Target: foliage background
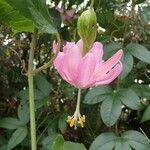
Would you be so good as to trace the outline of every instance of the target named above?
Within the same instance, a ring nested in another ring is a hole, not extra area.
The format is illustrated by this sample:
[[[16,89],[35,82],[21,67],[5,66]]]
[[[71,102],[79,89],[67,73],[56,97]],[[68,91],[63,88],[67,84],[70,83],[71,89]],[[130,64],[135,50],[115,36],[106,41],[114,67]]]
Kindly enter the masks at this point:
[[[53,66],[50,67],[36,75],[34,79],[35,86],[34,94],[35,92],[37,135],[38,149],[45,150],[68,150],[73,149],[86,150],[84,149],[99,150],[129,150],[133,149],[138,150],[148,150],[150,147],[148,138],[150,138],[150,107],[149,103],[150,97],[150,41],[150,9],[149,2],[145,0],[95,0],[94,7],[96,12],[98,24],[97,37],[97,41],[104,43],[104,59],[108,58],[121,48],[124,52],[123,61],[124,70],[120,77],[109,86],[102,86],[87,90],[82,90],[82,99],[81,112],[86,115],[86,123],[83,129],[79,127],[78,130],[70,129],[66,123],[66,117],[74,113],[76,102],[77,90],[62,80]],[[51,1],[47,1],[47,5],[45,5],[45,0],[0,0],[0,128],[0,150],[8,150],[12,149],[19,150],[30,149],[29,119],[28,100],[29,96],[27,78],[26,74],[28,67],[28,53],[30,48],[31,36],[35,25],[39,31],[34,59],[34,65],[37,69],[53,57],[52,46],[53,39],[56,39],[54,34],[57,30],[60,34],[62,43],[66,41],[77,41],[79,38],[76,27],[78,16],[89,6],[90,2],[84,2],[80,0],[62,0],[63,13],[59,12],[56,7],[61,3],[60,0]],[[64,15],[71,9],[75,9],[74,15],[68,19],[62,20]]]

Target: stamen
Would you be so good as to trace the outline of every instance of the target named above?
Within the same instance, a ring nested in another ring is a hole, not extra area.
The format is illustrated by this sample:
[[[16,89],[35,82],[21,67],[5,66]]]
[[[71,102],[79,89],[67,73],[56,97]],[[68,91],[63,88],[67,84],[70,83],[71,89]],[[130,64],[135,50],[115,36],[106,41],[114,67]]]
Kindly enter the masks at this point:
[[[81,116],[80,111],[80,101],[81,93],[81,89],[79,89],[78,92],[78,96],[76,108],[75,112],[73,116],[69,116],[67,117],[67,121],[70,127],[73,127],[74,125],[74,129],[77,129],[78,124],[79,125],[83,128],[84,127],[85,119],[85,115]]]

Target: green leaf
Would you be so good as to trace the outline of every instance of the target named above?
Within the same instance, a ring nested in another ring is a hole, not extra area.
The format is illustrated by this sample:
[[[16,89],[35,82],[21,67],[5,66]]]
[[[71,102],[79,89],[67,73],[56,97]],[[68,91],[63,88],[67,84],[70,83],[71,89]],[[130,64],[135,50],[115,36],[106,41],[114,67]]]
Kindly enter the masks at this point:
[[[62,135],[58,135],[53,143],[52,148],[52,150],[86,150],[86,149],[83,144],[71,142],[65,141]]]
[[[15,34],[19,32],[33,32],[33,22],[22,15],[17,11],[10,6],[6,1],[7,0],[0,0],[0,22],[1,22],[7,25],[12,28],[12,30]]]
[[[150,105],[149,105],[144,112],[142,116],[141,122],[143,122],[149,120],[150,120]]]
[[[108,98],[106,97],[109,97],[109,94],[112,93],[112,90],[110,86],[99,86],[97,87],[96,87],[88,91],[88,92],[85,96],[84,103],[89,104],[95,104],[100,102]]]
[[[27,135],[27,128],[25,125],[24,127],[20,127],[17,129],[16,130],[12,135],[8,142],[7,150],[11,150],[13,148],[17,145],[21,143],[25,138]]]
[[[24,104],[20,104],[18,107],[18,116],[19,120],[25,124],[27,124],[29,121],[29,109],[28,105],[23,103]]]
[[[150,146],[150,144],[149,142],[144,135],[139,132],[132,130],[125,132],[120,136],[116,136],[114,133],[103,133],[98,136],[93,142],[90,147],[90,150],[133,150],[131,149],[140,150],[149,150]]]
[[[66,143],[65,141],[61,149],[62,150],[86,150],[86,149],[83,144],[76,143],[67,141]]]
[[[0,127],[8,129],[15,129],[23,125],[23,123],[16,118],[7,117],[7,118],[0,119]]]
[[[147,49],[147,48],[142,45],[133,43],[131,43],[127,45],[127,48],[132,55],[137,58],[144,62],[148,63],[149,65],[150,63],[150,53]]]
[[[95,139],[90,147],[90,150],[113,150],[114,147],[117,139],[117,136],[113,133],[103,133],[100,135]]]
[[[55,134],[52,134],[49,136],[44,137],[43,141],[42,139],[42,145],[44,149],[45,150],[46,149],[51,150],[52,144],[53,146],[53,143],[57,137],[59,135]]]
[[[22,100],[24,101],[29,100],[29,89],[28,88],[24,90],[22,90],[19,92],[18,92],[17,96]],[[46,97],[45,96],[40,90],[37,89],[34,89],[34,93],[35,97],[36,100],[40,100]]]
[[[2,145],[4,146],[0,146],[0,150],[6,150],[7,149],[7,145]]]
[[[60,150],[63,145],[65,141],[62,135],[58,135],[53,143],[52,148],[52,150]]]
[[[45,77],[41,75],[37,75],[35,78],[35,81],[38,89],[46,96],[48,96],[50,92],[51,88],[52,90],[52,85],[47,81]]]
[[[109,97],[109,98],[106,99],[102,102],[100,111],[103,122],[108,126],[111,126],[115,124],[119,117],[121,113],[121,107],[122,105],[120,100],[120,96],[116,93],[112,93]]]
[[[133,86],[132,84],[130,88],[136,93],[136,94],[142,98],[145,98],[150,99],[150,87],[148,85],[140,84],[133,84]]]
[[[125,132],[122,136],[123,140],[124,138],[128,144],[133,148],[137,150],[149,150],[150,148],[150,144],[146,137],[141,133],[137,131],[130,130],[130,131]]]
[[[121,49],[121,44],[116,42],[111,42],[113,43],[110,43],[105,46],[104,47],[104,59],[108,59],[109,58],[119,50]]]
[[[117,139],[114,150],[132,150],[132,149],[128,143],[123,139],[121,138],[117,138]]]
[[[67,128],[67,121],[66,123],[67,114],[65,114],[63,113],[59,118],[58,124],[59,130],[60,128],[61,133],[65,133],[65,132]]]
[[[0,135],[0,146],[7,144],[7,140],[6,137],[5,137],[2,135]]]
[[[136,93],[131,89],[121,89],[120,91],[119,89],[120,99],[122,102],[124,104],[130,108],[134,110],[136,110],[140,109],[141,105],[140,100]]]
[[[123,57],[121,61],[123,65],[123,72],[121,74],[120,79],[124,79],[131,71],[133,67],[133,56],[128,52],[124,52]]]
[[[49,97],[44,97],[44,98],[36,100],[35,103],[35,108],[38,109],[44,106],[48,106],[47,105],[50,99]]]
[[[48,9],[46,5],[46,1],[44,0],[18,0],[20,1],[16,0],[7,0],[9,3],[11,5],[18,10],[25,16],[34,22],[37,28],[43,32],[51,33],[53,34],[57,32],[57,31],[52,25],[51,17],[48,11]]]

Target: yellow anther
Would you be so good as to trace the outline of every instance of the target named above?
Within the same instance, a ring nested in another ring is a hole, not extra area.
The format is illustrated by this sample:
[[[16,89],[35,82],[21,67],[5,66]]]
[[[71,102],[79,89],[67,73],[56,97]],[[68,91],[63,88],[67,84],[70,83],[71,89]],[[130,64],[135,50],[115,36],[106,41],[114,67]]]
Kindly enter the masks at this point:
[[[70,116],[68,116],[66,121],[69,123],[71,122],[72,117]]]
[[[72,127],[75,125],[75,120],[76,122],[75,118],[72,118],[69,124],[71,128]]]
[[[85,115],[81,116],[79,112],[78,114],[75,115],[75,113],[72,117],[70,116],[67,117],[67,121],[70,127],[73,127],[74,125],[75,130],[77,128],[77,124],[81,124],[80,125],[83,129],[85,120]]]
[[[85,116],[84,114],[81,118],[84,123],[85,121]]]
[[[84,126],[81,116],[79,119],[79,122],[77,122],[81,125],[82,129]]]

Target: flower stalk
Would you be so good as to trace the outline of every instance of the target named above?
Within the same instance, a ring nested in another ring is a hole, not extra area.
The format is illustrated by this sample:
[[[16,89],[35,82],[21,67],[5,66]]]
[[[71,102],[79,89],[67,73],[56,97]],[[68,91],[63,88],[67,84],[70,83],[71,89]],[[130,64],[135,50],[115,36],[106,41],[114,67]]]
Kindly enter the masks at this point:
[[[78,89],[78,94],[76,108],[75,112],[73,116],[68,116],[67,121],[69,123],[70,127],[73,127],[74,125],[74,129],[77,129],[78,124],[80,124],[80,125],[83,129],[85,120],[85,115],[81,116],[80,112],[80,108],[81,94],[81,89]]]
[[[90,9],[92,9],[94,4],[94,0],[91,0],[90,7]]]
[[[29,93],[29,101],[30,117],[30,126],[31,142],[31,150],[37,150],[36,141],[36,129],[35,114],[35,110],[34,95],[34,91],[33,76],[33,65],[34,51],[36,46],[37,40],[37,33],[38,33],[37,29],[35,29],[33,34],[32,36],[32,40],[29,53],[29,57],[28,70],[28,77]]]

